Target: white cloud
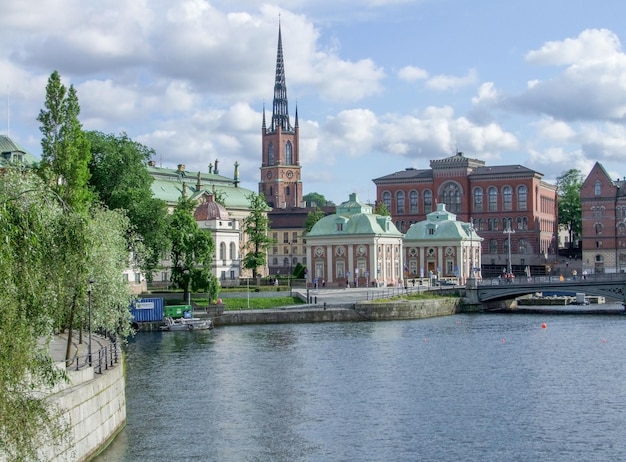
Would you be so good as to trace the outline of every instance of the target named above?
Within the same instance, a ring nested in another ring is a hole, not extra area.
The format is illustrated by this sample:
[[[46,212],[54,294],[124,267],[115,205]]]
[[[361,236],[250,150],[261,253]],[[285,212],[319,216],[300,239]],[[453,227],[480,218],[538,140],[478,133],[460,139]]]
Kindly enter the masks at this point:
[[[428,78],[428,72],[425,70],[418,67],[412,66],[405,66],[398,71],[398,79],[409,82],[414,82],[419,80],[423,80]]]
[[[609,30],[605,29],[588,29],[580,33],[578,37],[574,38],[570,38],[560,41],[553,41],[545,43],[539,50],[533,50],[527,53],[526,57],[526,61],[533,64],[550,65],[573,65],[582,63],[602,61],[609,59],[621,52],[621,44],[619,39],[616,34]]]
[[[476,69],[470,69],[466,75],[461,77],[446,75],[437,75],[432,77],[427,80],[426,85],[429,88],[434,90],[443,91],[456,90],[463,87],[476,84],[478,81],[478,75]]]

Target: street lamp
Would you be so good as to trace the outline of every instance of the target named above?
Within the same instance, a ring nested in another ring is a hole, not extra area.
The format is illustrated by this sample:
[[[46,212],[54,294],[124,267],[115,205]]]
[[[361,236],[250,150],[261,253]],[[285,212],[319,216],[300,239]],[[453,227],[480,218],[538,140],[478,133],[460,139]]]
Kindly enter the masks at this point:
[[[505,234],[509,237],[507,238],[508,242],[507,251],[508,251],[507,270],[508,274],[512,274],[511,250],[511,234],[514,234],[515,232],[511,227],[511,222],[507,220],[507,227],[503,232],[503,234]]]
[[[92,336],[91,313],[91,301],[92,287],[95,280],[89,279],[88,282],[89,286],[88,287],[88,356],[89,366],[92,367]]]

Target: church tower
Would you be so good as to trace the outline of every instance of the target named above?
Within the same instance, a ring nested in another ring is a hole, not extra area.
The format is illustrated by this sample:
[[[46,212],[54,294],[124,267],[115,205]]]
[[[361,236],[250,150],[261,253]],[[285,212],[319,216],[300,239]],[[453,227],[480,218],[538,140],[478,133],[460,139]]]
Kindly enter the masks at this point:
[[[280,24],[279,23],[278,42],[272,116],[269,126],[266,124],[265,107],[263,109],[262,132],[262,155],[261,176],[259,184],[259,193],[263,194],[269,206],[276,208],[288,208],[299,207],[302,200],[301,166],[299,160],[299,127],[297,105],[295,116],[295,126],[291,125],[288,110],[288,104]]]

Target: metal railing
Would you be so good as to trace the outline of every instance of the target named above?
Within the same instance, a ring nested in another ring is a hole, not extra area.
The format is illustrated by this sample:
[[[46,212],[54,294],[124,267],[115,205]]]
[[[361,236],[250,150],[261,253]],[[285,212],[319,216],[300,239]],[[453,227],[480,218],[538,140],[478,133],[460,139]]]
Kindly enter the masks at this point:
[[[98,349],[97,351],[83,355],[77,356],[68,364],[66,364],[67,369],[71,368],[77,371],[84,367],[93,367],[95,373],[102,374],[104,369],[105,371],[115,366],[120,360],[119,346],[117,340],[110,340],[111,343]]]
[[[484,279],[477,281],[477,285],[482,286],[492,286],[518,284],[536,284],[567,283],[594,282],[607,282],[626,281],[626,273],[594,273],[592,274],[561,275],[539,276],[532,276],[528,277],[524,275],[513,278],[508,278],[504,277]]]

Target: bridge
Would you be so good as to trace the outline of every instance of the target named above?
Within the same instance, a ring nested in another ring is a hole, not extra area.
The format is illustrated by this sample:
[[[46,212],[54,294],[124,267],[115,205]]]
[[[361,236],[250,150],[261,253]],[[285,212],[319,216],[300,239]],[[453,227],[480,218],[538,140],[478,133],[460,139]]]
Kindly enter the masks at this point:
[[[563,292],[582,293],[604,297],[622,302],[626,308],[626,273],[614,273],[610,274],[596,274],[584,277],[572,278],[562,280],[557,276],[519,277],[512,281],[508,281],[503,279],[469,280],[466,287],[466,297],[478,303],[507,300],[513,299],[520,296],[540,292]]]

